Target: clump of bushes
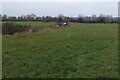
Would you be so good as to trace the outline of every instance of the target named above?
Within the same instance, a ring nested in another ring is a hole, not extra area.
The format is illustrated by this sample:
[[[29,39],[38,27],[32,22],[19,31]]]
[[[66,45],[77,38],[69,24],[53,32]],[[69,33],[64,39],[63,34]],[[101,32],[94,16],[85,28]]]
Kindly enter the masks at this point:
[[[16,24],[12,22],[5,22],[7,23],[2,23],[2,35],[12,35],[16,33],[25,32],[30,32],[28,33],[34,32],[45,29],[54,29],[60,27],[64,27],[69,24],[65,23],[67,24],[62,24],[62,22],[59,26],[59,24],[56,26],[43,27],[41,26],[37,27],[33,27],[25,25]]]
[[[13,34],[27,31],[32,27],[28,26],[25,26],[13,23],[9,22],[5,23],[3,23],[2,26],[2,34],[5,35],[13,35]]]

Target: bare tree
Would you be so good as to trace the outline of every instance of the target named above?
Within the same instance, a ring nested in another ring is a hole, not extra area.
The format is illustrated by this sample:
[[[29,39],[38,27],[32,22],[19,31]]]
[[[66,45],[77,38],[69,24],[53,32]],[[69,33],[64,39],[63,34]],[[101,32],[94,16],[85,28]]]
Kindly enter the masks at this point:
[[[81,15],[78,16],[78,21],[80,22],[84,22],[84,17]]]
[[[100,17],[97,18],[97,22],[104,23],[106,22],[106,17],[102,14],[98,16]]]
[[[64,15],[63,14],[59,14],[58,17],[58,22],[62,22],[64,18]]]

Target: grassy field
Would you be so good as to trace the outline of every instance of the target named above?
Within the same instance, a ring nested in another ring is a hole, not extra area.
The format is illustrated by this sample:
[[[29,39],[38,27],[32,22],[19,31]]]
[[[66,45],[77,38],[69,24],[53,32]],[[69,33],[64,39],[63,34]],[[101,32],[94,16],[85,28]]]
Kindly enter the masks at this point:
[[[118,77],[118,53],[117,55],[118,49],[118,34],[117,32],[118,28],[117,24],[90,24],[74,23],[70,23],[70,27],[63,28],[50,30],[45,30],[37,32],[30,33],[24,34],[25,33],[13,35],[7,35],[3,36],[3,78],[28,78],[26,77],[33,78],[107,78],[114,78]],[[37,22],[33,23],[34,22],[31,22],[27,24],[30,25],[38,25]],[[43,24],[46,25],[48,24]]]
[[[35,27],[44,27],[53,26],[57,24],[54,22],[46,22],[34,21],[10,21],[17,24],[18,24],[30,26]],[[2,22],[4,23],[8,22],[6,21]]]

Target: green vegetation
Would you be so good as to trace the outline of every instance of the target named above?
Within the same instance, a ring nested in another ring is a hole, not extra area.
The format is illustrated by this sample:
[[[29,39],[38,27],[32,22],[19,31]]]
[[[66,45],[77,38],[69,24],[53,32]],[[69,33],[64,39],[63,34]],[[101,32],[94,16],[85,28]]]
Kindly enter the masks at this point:
[[[118,35],[117,31],[118,29],[117,24],[88,24],[74,23],[70,23],[70,27],[63,28],[57,29],[53,29],[51,30],[49,29],[37,32],[30,33],[24,34],[24,33],[13,35],[4,35],[3,38],[3,78],[28,78],[26,77],[33,78],[64,78],[107,78],[114,78],[118,77],[118,53],[117,55],[118,49],[117,51],[118,45]],[[34,25],[36,26],[38,22],[28,22],[29,25]],[[47,26],[47,22],[46,24],[42,23]]]
[[[32,27],[28,26],[24,26],[16,24],[11,23],[7,22],[9,23],[3,23],[2,26],[2,35],[13,35],[13,34],[27,31]]]
[[[57,24],[54,22],[48,22],[36,21],[9,21],[17,24],[20,24],[24,26],[24,25],[28,26],[37,27],[44,27],[53,26]],[[3,23],[9,22],[7,21],[3,21]]]

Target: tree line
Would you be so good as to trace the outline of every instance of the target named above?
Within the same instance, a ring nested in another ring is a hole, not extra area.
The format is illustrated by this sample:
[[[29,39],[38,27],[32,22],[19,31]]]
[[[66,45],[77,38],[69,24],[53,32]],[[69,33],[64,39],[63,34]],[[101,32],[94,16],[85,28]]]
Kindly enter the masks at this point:
[[[62,15],[58,15],[58,17],[45,16],[39,17],[34,14],[30,14],[32,15],[23,15],[18,17],[14,16],[0,15],[0,19],[3,21],[38,21],[53,22],[72,22],[87,23],[118,23],[119,22],[119,18],[117,17],[113,17],[110,15],[105,15],[107,16],[100,14],[102,15],[96,16],[97,15],[88,16],[84,16],[80,15],[77,17],[71,17],[65,16],[61,14]]]

